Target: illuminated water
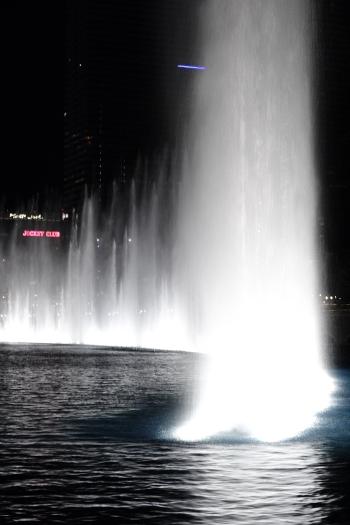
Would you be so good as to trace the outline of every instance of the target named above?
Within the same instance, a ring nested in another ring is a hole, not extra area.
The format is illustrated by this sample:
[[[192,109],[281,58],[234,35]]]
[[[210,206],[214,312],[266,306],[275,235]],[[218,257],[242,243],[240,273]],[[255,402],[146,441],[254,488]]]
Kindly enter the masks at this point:
[[[0,341],[27,342],[77,343],[173,349],[186,348],[188,343],[183,334],[173,281],[172,262],[172,220],[171,211],[174,205],[173,190],[166,171],[166,161],[161,161],[160,168],[153,167],[148,180],[146,166],[135,173],[136,180],[126,192],[113,187],[109,205],[101,209],[96,196],[86,197],[82,212],[72,220],[69,226],[62,223],[53,224],[55,229],[62,229],[62,239],[22,237],[23,225],[19,222],[13,225],[10,238],[0,243]],[[47,223],[38,221],[29,228],[40,230],[47,229]]]
[[[310,2],[282,0],[239,1],[207,2],[203,10],[201,63],[207,64],[208,71],[199,76],[194,89],[194,115],[188,138],[188,170],[181,197],[181,252],[184,256],[183,278],[187,315],[196,347],[210,354],[209,365],[203,373],[203,383],[193,415],[175,434],[182,439],[195,440],[235,428],[264,440],[274,441],[297,434],[314,423],[316,413],[328,406],[331,384],[323,369],[321,356],[322,340],[318,302],[318,263],[316,215],[317,199],[314,152],[312,32]]]
[[[44,346],[23,347],[16,345],[0,347],[0,522],[5,525],[21,522],[51,524],[92,523],[200,525],[253,524],[279,525],[283,523],[298,525],[324,524],[347,525],[350,508],[350,420],[350,373],[346,370],[336,372],[339,388],[335,404],[321,419],[320,426],[299,439],[277,444],[253,443],[234,434],[225,439],[194,444],[175,442],[166,438],[191,399],[201,358],[198,354],[128,351],[88,348]]]

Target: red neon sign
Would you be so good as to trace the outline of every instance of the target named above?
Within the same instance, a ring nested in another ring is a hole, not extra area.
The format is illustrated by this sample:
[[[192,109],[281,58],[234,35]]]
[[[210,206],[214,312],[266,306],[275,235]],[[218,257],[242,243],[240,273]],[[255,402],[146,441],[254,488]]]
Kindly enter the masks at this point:
[[[60,231],[52,231],[32,230],[24,230],[22,234],[23,237],[38,237],[59,238],[61,235]]]

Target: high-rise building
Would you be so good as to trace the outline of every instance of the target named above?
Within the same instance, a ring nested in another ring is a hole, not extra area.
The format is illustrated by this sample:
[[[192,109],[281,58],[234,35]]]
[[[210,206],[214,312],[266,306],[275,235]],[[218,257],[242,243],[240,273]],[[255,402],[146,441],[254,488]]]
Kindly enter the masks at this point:
[[[324,235],[324,251],[326,259],[328,289],[334,294],[350,297],[350,251],[349,238],[350,218],[349,214],[350,196],[350,181],[349,176],[350,164],[348,151],[350,146],[349,120],[350,110],[350,39],[349,35],[350,9],[349,3],[330,0],[324,0],[320,5],[320,58],[318,62],[318,71],[319,83],[316,99],[316,103],[318,122],[317,130],[319,141],[318,159],[320,166],[322,184],[321,188],[322,206],[324,217],[323,231]]]
[[[191,41],[195,10],[184,0],[118,0],[71,0],[66,7],[65,103],[64,108],[64,166],[63,205],[68,209],[79,205],[86,186],[103,192],[109,182],[114,179],[120,185],[126,184],[132,175],[135,162],[138,155],[146,156],[170,143],[174,135],[174,117],[182,84],[190,79],[188,72],[179,72],[176,68],[178,61],[191,60]]]

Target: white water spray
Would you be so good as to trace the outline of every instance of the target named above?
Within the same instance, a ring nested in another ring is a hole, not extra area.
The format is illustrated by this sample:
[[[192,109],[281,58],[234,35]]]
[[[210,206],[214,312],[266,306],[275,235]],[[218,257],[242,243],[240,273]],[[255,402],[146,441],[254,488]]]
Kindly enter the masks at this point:
[[[150,181],[144,168],[139,182],[132,183],[130,191],[121,194],[115,188],[109,209],[100,210],[96,197],[86,198],[81,214],[61,239],[22,237],[23,227],[21,223],[14,223],[12,232],[6,242],[0,242],[0,340],[5,342],[60,343],[172,349],[187,349],[189,342],[185,336],[171,271],[171,219],[172,198],[170,181],[166,180],[166,162],[162,161]],[[45,222],[31,224],[30,229],[45,230]]]
[[[263,440],[275,441],[293,436],[314,424],[317,413],[328,406],[332,383],[322,368],[319,309],[317,303],[318,284],[316,214],[317,203],[313,138],[311,34],[309,2],[302,0],[223,0],[208,2],[203,14],[202,44],[204,51],[202,62],[209,68],[198,79],[194,92],[195,106],[192,133],[189,139],[189,173],[184,182],[180,234],[184,256],[183,283],[192,292],[186,305],[191,318],[197,348],[208,353],[208,364],[203,374],[202,388],[193,415],[175,434],[180,439],[196,440],[234,429]]]

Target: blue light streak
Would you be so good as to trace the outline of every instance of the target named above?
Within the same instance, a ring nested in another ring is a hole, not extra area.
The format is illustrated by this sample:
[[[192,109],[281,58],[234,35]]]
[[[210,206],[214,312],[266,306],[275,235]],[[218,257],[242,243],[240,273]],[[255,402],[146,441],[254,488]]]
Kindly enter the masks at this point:
[[[177,67],[183,69],[188,69],[201,70],[205,70],[208,68],[205,66],[200,66],[185,64],[178,64]]]

